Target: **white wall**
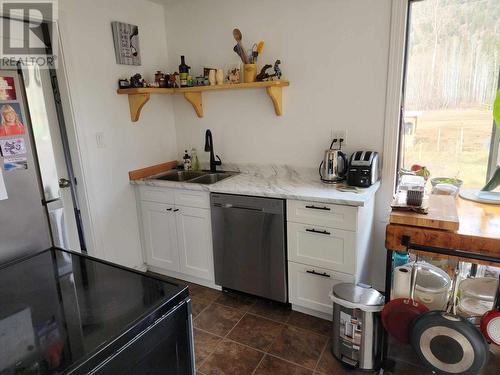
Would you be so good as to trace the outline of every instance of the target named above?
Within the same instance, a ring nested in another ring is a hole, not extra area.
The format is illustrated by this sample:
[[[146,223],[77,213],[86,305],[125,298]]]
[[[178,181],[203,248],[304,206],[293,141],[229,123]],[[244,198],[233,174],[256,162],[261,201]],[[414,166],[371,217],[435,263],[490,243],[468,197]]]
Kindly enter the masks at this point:
[[[270,100],[263,90],[209,93],[204,95],[204,119],[197,118],[191,106],[180,96],[175,98],[175,117],[179,154],[188,146],[194,145],[201,149],[205,129],[210,128],[214,134],[216,150],[223,159],[234,162],[285,163],[300,166],[317,166],[330,142],[332,129],[348,129],[347,152],[365,148],[382,152],[383,144],[382,134],[383,129],[390,21],[390,0],[271,0],[244,1],[240,0],[184,0],[167,2],[166,12],[169,67],[174,68],[179,64],[179,55],[184,54],[195,75],[199,75],[203,66],[225,67],[230,62],[238,62],[240,58],[231,50],[235,44],[232,34],[234,26],[241,29],[245,46],[250,49],[251,43],[265,40],[266,48],[259,60],[259,66],[281,58],[284,77],[292,83],[284,91],[284,116],[275,116]]]
[[[267,46],[258,64],[273,63],[278,57],[282,62],[283,78],[290,80],[290,87],[284,89],[284,116],[276,117],[269,99],[263,90],[251,90],[210,93],[203,95],[205,118],[197,118],[191,106],[180,95],[173,99],[179,158],[185,148],[195,147],[203,151],[204,132],[208,127],[213,131],[215,148],[223,161],[261,163],[280,163],[316,168],[331,140],[332,129],[348,129],[346,152],[366,149],[382,152],[389,45],[391,0],[255,0],[250,2],[241,0],[172,0],[166,2],[167,37],[169,56],[169,68],[174,69],[179,63],[179,56],[184,53],[194,75],[199,75],[203,66],[226,67],[228,63],[240,61],[232,49],[235,44],[231,31],[236,26],[242,31],[244,44],[249,48],[252,42],[264,40]],[[384,213],[376,213],[377,242],[372,253],[372,282],[382,287],[385,253],[383,247]]]
[[[177,158],[174,121],[171,98],[167,96],[154,96],[144,108],[140,121],[132,124],[130,119],[127,97],[116,94],[118,77],[130,77],[135,71],[150,77],[157,69],[166,70],[167,46],[163,8],[159,5],[143,0],[60,0],[59,26],[76,129],[78,146],[80,150],[90,209],[91,228],[96,242],[89,244],[91,253],[132,267],[142,263],[134,192],[128,181],[128,171]],[[142,67],[116,65],[110,21],[130,22],[139,26]],[[95,136],[97,132],[104,132],[106,148],[97,148]]]

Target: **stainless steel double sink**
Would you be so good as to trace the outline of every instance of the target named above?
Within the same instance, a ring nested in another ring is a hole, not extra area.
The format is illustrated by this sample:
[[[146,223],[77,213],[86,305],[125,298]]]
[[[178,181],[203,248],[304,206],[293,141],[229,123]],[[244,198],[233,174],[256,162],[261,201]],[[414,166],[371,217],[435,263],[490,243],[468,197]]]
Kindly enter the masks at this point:
[[[181,182],[204,184],[213,184],[238,174],[238,172],[220,171],[215,172],[207,171],[179,171],[176,170],[152,177],[151,179]]]

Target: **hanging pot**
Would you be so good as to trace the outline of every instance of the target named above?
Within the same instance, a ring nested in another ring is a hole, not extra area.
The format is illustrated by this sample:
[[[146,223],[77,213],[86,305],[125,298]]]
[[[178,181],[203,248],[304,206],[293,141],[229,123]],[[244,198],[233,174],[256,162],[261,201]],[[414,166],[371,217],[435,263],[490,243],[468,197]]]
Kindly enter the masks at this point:
[[[484,314],[485,315],[481,318],[480,327],[482,332],[488,341],[500,346],[500,274],[496,293],[493,309]]]
[[[441,311],[430,311],[416,318],[410,327],[410,342],[421,362],[437,374],[471,375],[476,374],[486,365],[488,357],[488,344],[477,328],[470,322],[454,313],[456,296],[458,269],[457,269],[453,283],[450,303],[447,312]]]
[[[414,300],[413,295],[415,290],[415,286],[417,274],[417,269],[416,264],[418,259],[417,255],[417,260],[413,263],[410,293],[410,298],[399,298],[392,300],[385,305],[381,313],[381,317],[382,323],[387,332],[401,343],[409,343],[409,329],[410,325],[416,317],[428,310],[426,306]]]

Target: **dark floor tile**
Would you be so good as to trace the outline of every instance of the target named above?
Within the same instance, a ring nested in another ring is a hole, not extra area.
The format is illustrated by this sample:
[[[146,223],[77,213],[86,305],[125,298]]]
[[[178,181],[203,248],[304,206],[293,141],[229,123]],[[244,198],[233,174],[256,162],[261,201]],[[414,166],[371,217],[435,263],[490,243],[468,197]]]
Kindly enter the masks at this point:
[[[331,374],[345,375],[350,374],[359,374],[359,371],[355,371],[349,370],[344,367],[341,362],[336,359],[331,352],[331,341],[329,341],[326,348],[322,354],[316,370],[317,372],[328,375]]]
[[[223,292],[215,302],[227,306],[238,309],[245,312],[249,310],[256,301],[256,298],[232,292],[226,292]]]
[[[312,331],[327,336],[331,336],[331,321],[326,320],[322,319],[309,315],[304,314],[296,311],[292,311],[288,320],[287,324]]]
[[[194,321],[194,326],[214,334],[221,336],[225,336],[236,324],[243,317],[244,313],[238,310],[217,304],[212,304],[200,313]]]
[[[195,297],[191,297],[192,301],[192,312],[193,318],[195,318],[208,306],[212,303],[211,301],[203,299],[204,298]]]
[[[270,348],[269,353],[308,368],[314,369],[320,357],[322,351],[327,341],[326,337],[315,333],[290,326],[286,326],[280,333]]]
[[[295,375],[308,375],[312,374],[312,371],[298,366],[285,361],[267,354],[266,355],[257,369],[254,374],[257,375],[276,375],[280,374]]]
[[[284,324],[279,323],[251,314],[246,314],[239,322],[236,326],[230,333],[228,337],[233,340],[263,351],[268,350],[270,346],[283,328],[284,328]]]
[[[188,284],[190,293],[191,296],[206,299],[204,300],[214,301],[221,295],[221,291],[196,284],[190,283]]]
[[[279,303],[266,300],[259,300],[250,308],[249,312],[274,320],[278,322],[286,322],[291,314],[291,310],[289,307]]]
[[[195,359],[196,357],[196,367],[199,368],[200,364],[215,350],[217,345],[223,339],[219,337],[196,329],[194,329]]]
[[[262,353],[232,341],[224,340],[219,344],[215,350],[202,365],[200,369],[201,372],[207,375],[240,375],[251,375],[259,363],[264,353]]]

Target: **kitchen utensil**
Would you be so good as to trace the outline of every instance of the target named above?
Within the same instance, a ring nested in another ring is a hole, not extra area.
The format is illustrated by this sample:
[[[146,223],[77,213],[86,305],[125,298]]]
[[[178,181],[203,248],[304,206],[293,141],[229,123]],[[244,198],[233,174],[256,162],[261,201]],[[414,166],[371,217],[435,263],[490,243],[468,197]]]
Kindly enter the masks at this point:
[[[348,165],[348,161],[346,156],[341,150],[341,142],[338,149],[334,149],[334,144],[338,141],[334,139],[331,144],[329,149],[325,151],[324,160],[320,164],[319,169],[319,173],[321,180],[326,183],[336,183],[340,182],[344,180],[347,173]]]
[[[455,315],[455,305],[459,265],[457,267],[453,283],[450,303],[446,312],[436,310],[427,312],[416,318],[410,328],[410,342],[420,361],[437,374],[471,375],[480,372],[487,362],[488,356],[488,346],[484,338],[472,323],[459,316]]]
[[[244,64],[248,64],[249,62],[244,49],[242,45],[242,35],[241,31],[237,28],[233,29],[233,36],[235,40],[236,40],[238,45],[241,50],[242,54],[240,56],[242,59]]]
[[[495,299],[493,309],[489,311],[481,318],[480,327],[482,332],[486,339],[496,345],[500,345],[500,275],[499,279]]]
[[[465,317],[482,316],[494,307],[494,303],[497,286],[497,279],[490,277],[479,277],[475,278],[469,278],[461,281],[458,287],[459,289],[458,294],[459,298],[457,307],[460,315]]]
[[[264,49],[265,44],[264,41],[260,41],[257,46],[257,52],[259,55],[262,54],[262,53]]]
[[[257,44],[254,43],[251,50],[251,63],[254,64],[257,62],[258,53],[257,50]]]
[[[333,329],[332,352],[337,359],[348,366],[367,371],[373,371],[380,367],[382,354],[382,343],[383,333],[379,317],[380,312],[383,307],[384,297],[378,291],[367,285],[347,283],[341,283],[334,285],[329,295],[333,303]]]
[[[429,310],[442,310],[446,308],[448,297],[448,293],[450,289],[451,280],[447,273],[438,267],[423,261],[417,263],[418,275],[415,288],[415,300],[426,305]]]
[[[238,44],[233,47],[233,51],[238,54],[238,55],[241,59],[244,64],[245,62],[245,54],[243,50],[240,45],[239,46]]]
[[[409,343],[409,328],[414,319],[418,316],[428,311],[427,307],[413,299],[417,274],[417,269],[416,264],[418,259],[418,255],[412,267],[412,284],[410,290],[410,298],[400,298],[394,299],[385,305],[381,313],[382,323],[387,332],[401,343]]]

